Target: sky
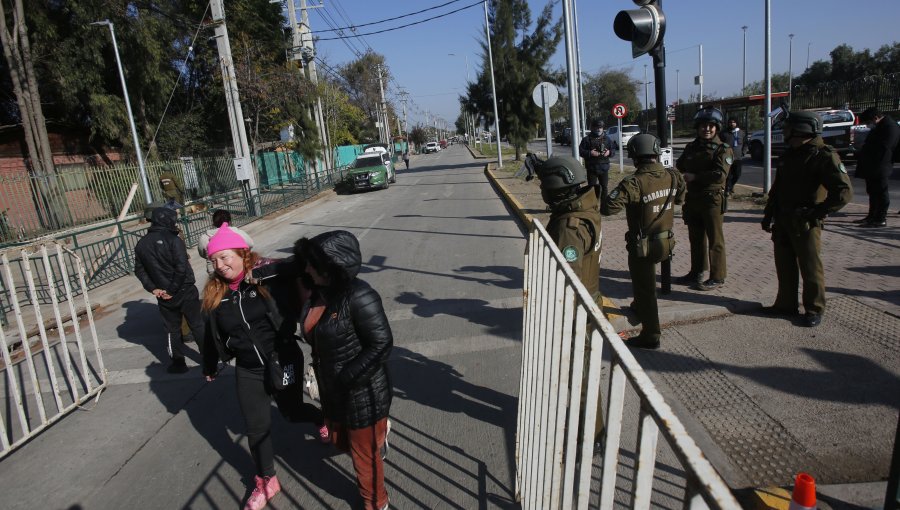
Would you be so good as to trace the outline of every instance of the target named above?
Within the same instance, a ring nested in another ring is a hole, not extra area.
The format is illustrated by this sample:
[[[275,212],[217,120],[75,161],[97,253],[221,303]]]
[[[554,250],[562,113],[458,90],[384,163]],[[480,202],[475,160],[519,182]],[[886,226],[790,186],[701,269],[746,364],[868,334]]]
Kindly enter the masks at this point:
[[[485,37],[484,8],[474,0],[309,0],[310,6],[324,4],[322,8],[310,9],[310,25],[313,32],[356,25],[356,35],[397,27],[404,27],[390,32],[340,40],[324,40],[335,36],[335,32],[318,32],[317,55],[333,67],[349,62],[370,48],[384,56],[393,78],[386,91],[389,99],[400,106],[398,93],[402,89],[409,93],[409,124],[416,125],[436,116],[452,125],[459,113],[458,96],[465,91],[466,71],[473,80],[482,61],[480,43]],[[746,37],[746,83],[758,81],[764,78],[765,1],[761,0],[726,1],[694,0],[664,0],[663,9],[667,18],[665,41],[667,52],[667,102],[674,102],[677,92],[683,100],[699,91],[693,79],[699,72],[699,44],[703,46],[704,97],[736,95],[742,86],[743,62],[743,26],[747,26]],[[858,51],[868,48],[873,51],[900,39],[895,29],[900,18],[900,0],[771,0],[771,68],[773,73],[788,72],[790,52],[794,76],[803,72],[808,63],[829,59],[829,51],[845,42]],[[612,29],[614,16],[621,10],[637,8],[629,0],[575,0],[582,70],[591,74],[603,69],[623,70],[643,83],[645,63],[650,82],[654,72],[650,57],[631,58],[630,43],[617,38]],[[562,43],[550,63],[557,68],[565,67],[565,51]],[[528,0],[534,19],[548,2],[544,0]],[[413,23],[459,9],[463,10],[429,21]],[[554,8],[555,20],[563,14],[558,1]],[[398,19],[363,27],[358,26],[388,18]],[[792,53],[789,49],[790,33],[794,33]],[[651,82],[649,95],[651,104],[655,98]],[[320,65],[320,72],[329,73]]]

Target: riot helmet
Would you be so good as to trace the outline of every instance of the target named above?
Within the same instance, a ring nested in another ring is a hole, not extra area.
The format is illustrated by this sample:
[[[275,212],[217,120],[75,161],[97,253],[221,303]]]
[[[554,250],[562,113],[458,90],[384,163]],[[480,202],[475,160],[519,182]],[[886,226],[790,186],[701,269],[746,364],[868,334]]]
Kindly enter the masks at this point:
[[[813,137],[822,134],[822,123],[821,119],[817,113],[809,111],[799,111],[795,112],[791,112],[785,117],[783,126],[783,133],[785,141],[797,135],[804,137]]]
[[[540,181],[540,187],[544,201],[550,205],[563,201],[575,196],[578,189],[587,182],[587,173],[583,165],[574,158],[563,156],[552,156],[545,161],[537,168],[537,175]]]
[[[643,133],[632,137],[627,144],[626,149],[628,152],[629,158],[636,159],[644,157],[657,157],[662,154],[660,143],[657,137],[651,134]]]
[[[696,128],[703,124],[711,123],[715,125],[717,129],[717,132],[721,132],[723,128],[724,117],[721,111],[715,108],[709,107],[697,111],[694,117],[694,128]]]

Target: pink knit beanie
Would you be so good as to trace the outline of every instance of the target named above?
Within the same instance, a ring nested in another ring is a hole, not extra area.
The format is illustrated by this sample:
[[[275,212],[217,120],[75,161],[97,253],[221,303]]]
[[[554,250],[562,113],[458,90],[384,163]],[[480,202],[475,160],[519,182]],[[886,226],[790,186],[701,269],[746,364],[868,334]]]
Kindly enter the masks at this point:
[[[207,248],[207,257],[211,256],[216,253],[228,249],[249,249],[247,242],[239,234],[235,232],[229,227],[226,221],[209,240]]]

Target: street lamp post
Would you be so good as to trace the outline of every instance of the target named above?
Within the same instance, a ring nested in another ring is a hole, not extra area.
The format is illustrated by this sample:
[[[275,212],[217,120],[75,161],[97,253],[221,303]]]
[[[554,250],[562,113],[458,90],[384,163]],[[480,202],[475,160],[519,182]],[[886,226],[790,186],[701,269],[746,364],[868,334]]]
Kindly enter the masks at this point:
[[[794,36],[792,32],[789,36],[789,76],[788,99],[788,104],[792,106],[792,43]]]
[[[644,64],[644,83],[645,93],[644,110],[645,130],[649,131],[649,101],[648,88],[649,82],[647,78],[647,64]]]
[[[809,42],[808,45],[807,49],[806,68],[807,69],[809,68],[810,52],[811,42]]]
[[[742,82],[742,95],[747,94],[746,89],[746,33],[748,26],[745,25],[741,27],[743,31],[743,59]]]
[[[676,101],[679,105],[680,103],[680,69],[676,69]]]
[[[90,25],[97,26],[107,26],[110,31],[115,54],[127,112],[129,119],[137,160],[138,158],[139,169],[147,206],[153,201],[145,168],[140,144],[133,116],[125,79],[116,40],[113,23],[107,20],[90,23]]]
[[[500,140],[499,112],[498,111],[496,89],[494,77],[494,69],[493,64],[490,31],[487,2],[485,2],[484,5],[485,25],[487,44],[488,57],[491,75],[492,95],[495,119],[494,125],[495,129],[497,153],[498,153],[498,168],[502,168],[502,154]]]

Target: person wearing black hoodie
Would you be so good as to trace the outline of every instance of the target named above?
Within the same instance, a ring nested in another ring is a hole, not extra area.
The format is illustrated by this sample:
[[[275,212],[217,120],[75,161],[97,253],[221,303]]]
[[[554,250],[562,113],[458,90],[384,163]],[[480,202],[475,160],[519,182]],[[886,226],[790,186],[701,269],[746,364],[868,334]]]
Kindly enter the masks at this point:
[[[351,456],[365,510],[384,510],[388,508],[389,500],[384,481],[384,459],[387,449],[387,436],[390,430],[389,412],[393,394],[390,377],[386,363],[393,345],[392,332],[379,295],[372,287],[357,277],[362,261],[358,240],[351,232],[337,230],[298,240],[294,245],[296,269],[307,272],[314,286],[311,298],[301,312],[300,321],[304,338],[311,343],[325,419],[329,427],[333,443]]]
[[[135,274],[145,289],[156,297],[167,334],[167,351],[172,361],[167,372],[174,373],[185,373],[188,369],[182,349],[183,342],[181,326],[183,316],[186,320],[193,336],[198,342],[204,338],[204,325],[200,308],[199,292],[195,285],[195,276],[189,263],[185,244],[178,235],[176,224],[177,211],[166,207],[158,207],[152,211],[151,220],[152,225],[135,247]]]

